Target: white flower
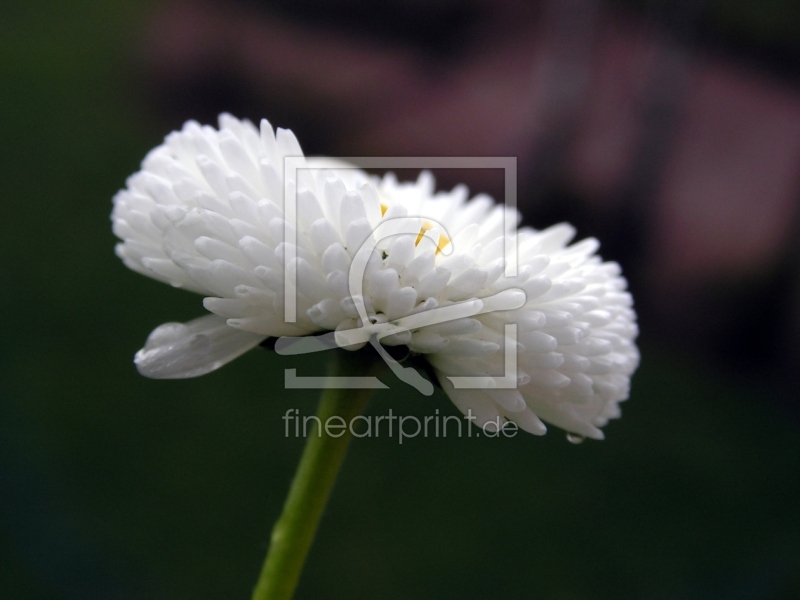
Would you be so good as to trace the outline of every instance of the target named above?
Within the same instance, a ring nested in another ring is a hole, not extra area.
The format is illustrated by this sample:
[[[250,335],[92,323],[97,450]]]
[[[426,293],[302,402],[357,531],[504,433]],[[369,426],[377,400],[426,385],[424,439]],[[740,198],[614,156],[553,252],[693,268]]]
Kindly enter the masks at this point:
[[[272,336],[302,336],[336,330],[340,345],[358,342],[347,335],[354,332],[378,333],[383,345],[404,345],[428,359],[446,393],[461,411],[477,416],[476,425],[507,420],[534,434],[545,433],[544,420],[576,435],[602,439],[601,427],[619,415],[618,403],[628,398],[630,376],[638,365],[635,314],[617,263],[601,263],[594,238],[568,246],[575,230],[564,224],[541,231],[516,227],[519,217],[483,195],[468,199],[466,187],[434,194],[432,176],[424,173],[416,183],[398,183],[392,175],[379,179],[354,168],[322,169],[309,157],[288,188],[297,192],[296,246],[284,242],[284,157],[303,155],[294,134],[261,122],[260,131],[250,123],[222,114],[218,129],[189,122],[146,156],[141,169],[114,198],[113,230],[122,241],[115,250],[128,267],[145,275],[205,295],[204,307],[212,313],[185,324],[167,323],[154,330],[134,360],[142,375],[158,378],[194,377],[214,370]],[[502,376],[508,323],[517,325],[516,389],[457,389],[449,377]],[[288,271],[296,280],[297,322],[284,321],[285,254],[289,252]],[[504,277],[504,238],[516,234],[520,260],[516,278]],[[357,251],[366,248],[362,294],[353,297],[348,279]],[[405,222],[405,234],[373,237],[379,224]],[[447,320],[429,318],[443,306],[454,312]]]

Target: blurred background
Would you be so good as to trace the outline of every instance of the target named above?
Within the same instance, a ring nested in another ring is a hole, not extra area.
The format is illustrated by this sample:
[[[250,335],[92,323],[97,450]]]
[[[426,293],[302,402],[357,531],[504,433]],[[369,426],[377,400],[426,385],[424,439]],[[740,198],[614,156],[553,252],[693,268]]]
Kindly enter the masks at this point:
[[[200,298],[130,273],[114,255],[109,217],[112,197],[150,149],[190,117],[211,124],[221,111],[294,129],[306,153],[359,156],[518,156],[519,201],[526,223],[539,229],[565,219],[602,242],[602,257],[622,263],[640,312],[642,360],[622,420],[608,425],[604,443],[568,444],[561,432],[507,439],[356,439],[330,503],[299,589],[297,598],[782,598],[800,598],[800,343],[800,4],[792,0],[507,0],[165,1],[49,2],[6,2],[0,10],[0,163],[2,215],[0,222],[0,597],[21,599],[248,598],[303,443],[285,435],[281,416],[291,407],[309,415],[317,402],[312,392],[283,390],[284,358],[260,349],[197,381],[151,381],[138,376],[131,359],[155,325],[201,315]],[[392,381],[370,406],[373,414],[458,414],[442,393],[425,398]],[[465,180],[473,191],[502,196],[502,173],[486,170],[436,173],[443,188]]]

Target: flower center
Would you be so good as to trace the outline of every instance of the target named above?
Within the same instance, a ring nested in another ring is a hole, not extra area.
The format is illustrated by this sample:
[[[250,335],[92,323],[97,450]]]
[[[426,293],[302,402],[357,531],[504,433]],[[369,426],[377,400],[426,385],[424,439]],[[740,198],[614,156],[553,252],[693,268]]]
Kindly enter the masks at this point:
[[[415,242],[415,246],[419,244],[425,235],[426,232],[433,229],[434,225],[429,221],[424,221]],[[443,233],[440,233],[435,254],[438,255],[450,242],[449,237]]]
[[[424,220],[415,242],[415,246],[418,246],[424,237],[426,232],[433,229],[434,225],[431,221]],[[444,233],[440,233],[435,254],[438,255],[451,241],[449,237]],[[381,216],[385,216],[386,213],[389,207],[387,203],[381,202],[380,204]]]

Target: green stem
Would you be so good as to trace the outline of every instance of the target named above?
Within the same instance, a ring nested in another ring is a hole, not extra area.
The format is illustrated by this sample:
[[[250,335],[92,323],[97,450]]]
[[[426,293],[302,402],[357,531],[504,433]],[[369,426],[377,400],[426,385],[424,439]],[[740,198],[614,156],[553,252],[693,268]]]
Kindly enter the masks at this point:
[[[251,600],[288,600],[293,596],[304,564],[315,535],[319,522],[352,436],[350,420],[363,412],[373,389],[326,389],[322,394],[317,414],[318,420],[309,429],[305,447],[281,515],[273,528],[270,546],[258,581]],[[334,352],[336,356],[331,374],[337,376],[367,375],[370,369],[349,352],[339,350]],[[338,418],[331,421],[331,432],[335,437],[329,435],[325,427],[331,417],[341,417],[347,425],[344,429],[335,425],[343,423]]]

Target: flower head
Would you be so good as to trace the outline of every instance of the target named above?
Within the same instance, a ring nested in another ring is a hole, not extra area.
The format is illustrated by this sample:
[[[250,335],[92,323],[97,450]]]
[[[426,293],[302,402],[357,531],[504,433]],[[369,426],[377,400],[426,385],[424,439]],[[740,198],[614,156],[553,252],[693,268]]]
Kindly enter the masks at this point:
[[[392,175],[376,178],[350,166],[304,157],[294,134],[261,121],[260,128],[223,114],[218,129],[189,122],[147,155],[141,168],[115,197],[112,218],[118,255],[129,268],[156,279],[202,294],[209,314],[185,324],[167,323],[155,329],[134,359],[141,374],[157,378],[193,377],[210,372],[271,337],[332,334],[338,344],[354,350],[375,335],[383,345],[402,345],[427,359],[449,397],[462,412],[476,415],[476,425],[507,420],[534,434],[544,434],[546,421],[577,435],[602,439],[601,427],[619,414],[618,403],[628,398],[630,377],[638,363],[636,316],[617,263],[602,263],[593,238],[568,246],[575,230],[564,224],[541,231],[517,227],[519,215],[481,195],[469,199],[465,186],[435,194],[433,178],[424,172],[415,183],[399,183]],[[518,252],[516,275],[505,277],[507,237],[515,236]],[[513,385],[498,385],[510,350],[514,351]],[[301,167],[286,181],[283,161],[297,156]],[[286,189],[296,201],[296,219],[287,218]],[[286,318],[286,297],[296,298],[294,320]],[[460,379],[481,377],[488,385],[458,385]]]

